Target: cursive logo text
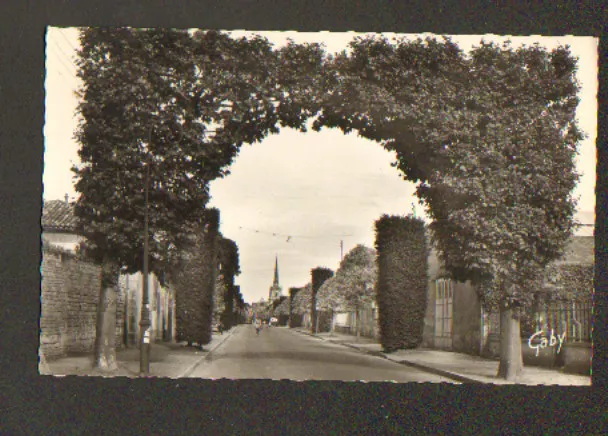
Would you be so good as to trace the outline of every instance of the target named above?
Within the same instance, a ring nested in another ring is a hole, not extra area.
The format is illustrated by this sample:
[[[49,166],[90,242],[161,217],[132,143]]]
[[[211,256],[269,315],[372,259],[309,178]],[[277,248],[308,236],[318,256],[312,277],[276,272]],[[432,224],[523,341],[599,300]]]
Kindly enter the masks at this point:
[[[561,335],[554,336],[554,330],[551,330],[551,334],[548,340],[543,330],[540,330],[535,333],[529,338],[528,343],[529,347],[536,350],[536,356],[540,355],[539,354],[540,350],[548,347],[558,345],[557,353],[559,353],[564,342],[565,342],[566,332]],[[533,345],[534,340],[541,336],[540,343]]]

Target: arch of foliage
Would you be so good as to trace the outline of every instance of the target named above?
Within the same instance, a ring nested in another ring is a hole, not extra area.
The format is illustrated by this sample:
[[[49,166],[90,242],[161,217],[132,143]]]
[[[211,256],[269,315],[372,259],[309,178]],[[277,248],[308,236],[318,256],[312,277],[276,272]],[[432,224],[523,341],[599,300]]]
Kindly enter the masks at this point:
[[[418,183],[417,193],[432,219],[431,230],[448,272],[456,279],[476,282],[485,303],[501,309],[516,321],[518,307],[530,304],[529,286],[541,277],[544,267],[559,256],[572,232],[575,201],[571,194],[578,178],[573,165],[581,134],[574,119],[577,103],[576,60],[565,46],[548,51],[538,46],[516,48],[483,42],[467,54],[449,39],[387,39],[379,37],[354,38],[346,52],[328,56],[319,44],[292,44],[276,49],[263,37],[234,39],[220,32],[91,28],[82,31],[78,73],[83,82],[79,110],[82,120],[77,136],[82,164],[74,170],[80,195],[75,208],[88,238],[88,253],[98,261],[111,262],[128,271],[139,271],[142,260],[143,185],[147,167],[150,172],[150,205],[151,271],[166,270],[201,219],[201,208],[209,199],[209,182],[228,173],[227,169],[242,145],[257,142],[287,126],[305,131],[310,120],[315,130],[327,127],[356,132],[395,153],[395,164],[406,180]]]

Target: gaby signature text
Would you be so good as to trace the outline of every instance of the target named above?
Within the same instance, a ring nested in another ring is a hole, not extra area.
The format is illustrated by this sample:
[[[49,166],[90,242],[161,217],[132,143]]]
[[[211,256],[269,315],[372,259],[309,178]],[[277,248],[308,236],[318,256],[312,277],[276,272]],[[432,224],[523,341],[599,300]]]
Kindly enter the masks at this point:
[[[536,356],[540,355],[539,354],[540,350],[548,347],[557,346],[557,353],[559,353],[563,344],[565,341],[566,334],[565,332],[561,335],[554,336],[554,330],[550,330],[552,331],[548,339],[543,330],[540,330],[535,333],[529,338],[528,343],[529,347],[536,350]],[[538,338],[540,338],[540,342],[533,344]]]

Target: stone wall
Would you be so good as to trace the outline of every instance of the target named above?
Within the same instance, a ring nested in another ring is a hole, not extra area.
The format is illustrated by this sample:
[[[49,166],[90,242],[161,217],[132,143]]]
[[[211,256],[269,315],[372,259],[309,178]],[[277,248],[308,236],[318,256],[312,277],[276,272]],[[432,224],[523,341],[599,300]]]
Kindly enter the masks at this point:
[[[47,359],[57,358],[72,353],[93,353],[96,334],[97,310],[101,285],[101,268],[97,265],[78,259],[71,253],[46,247],[43,251],[42,264],[40,335],[41,349]],[[124,320],[124,294],[119,287],[117,294],[116,340],[117,349],[122,343]]]
[[[68,341],[65,348],[68,353],[93,352],[96,334],[97,312],[101,282],[101,271],[98,266],[66,257],[62,263],[62,268],[57,271],[62,274],[68,304],[67,311],[67,333]]]
[[[41,335],[41,349],[47,359],[59,357],[72,352],[89,352],[93,351],[95,339],[97,308],[101,283],[101,269],[96,265],[78,260],[72,254],[49,250],[44,250],[42,262],[41,305],[41,317],[40,321]]]
[[[47,251],[43,252],[41,271],[42,276],[41,289],[40,345],[41,351],[48,360],[65,354],[65,345],[68,341],[67,338],[67,315],[68,311],[67,294],[64,287],[64,281],[60,273],[62,269],[62,264],[61,255],[57,254],[52,254]]]

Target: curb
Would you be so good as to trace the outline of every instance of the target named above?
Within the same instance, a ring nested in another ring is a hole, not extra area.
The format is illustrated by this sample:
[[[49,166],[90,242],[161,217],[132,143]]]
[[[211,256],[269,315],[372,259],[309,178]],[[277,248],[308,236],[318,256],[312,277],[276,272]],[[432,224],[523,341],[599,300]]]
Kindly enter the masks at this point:
[[[389,357],[384,356],[386,359],[402,365],[408,366],[441,376],[460,382],[464,383],[473,384],[487,384],[483,382],[476,379],[464,376],[460,374],[454,373],[447,371],[438,369],[433,367],[412,362],[405,360],[398,361],[387,358]]]
[[[121,370],[128,374],[123,375],[119,375],[119,376],[132,377],[139,377],[139,374],[129,369],[127,364],[123,362],[117,362],[118,371],[119,370]]]
[[[190,365],[187,369],[174,378],[184,378],[189,376],[200,364],[209,359],[212,352],[213,352],[223,344],[224,344],[229,337],[240,327],[237,325],[226,334],[222,335],[223,339],[212,348],[209,349],[206,354],[200,357],[197,361]]]
[[[475,384],[485,384],[477,379],[467,377],[460,374],[435,368],[430,366],[412,362],[407,360],[394,360],[389,358],[386,354],[382,352],[365,350],[350,344],[342,344],[331,341],[334,343],[342,345],[356,350],[362,353],[381,358],[403,365],[408,366],[441,376],[452,379],[459,382]]]
[[[485,384],[485,383],[476,379],[464,376],[463,375],[439,369],[429,366],[405,360],[394,360],[389,358],[385,353],[376,351],[371,351],[363,349],[351,344],[339,342],[334,340],[322,338],[311,333],[296,330],[296,332],[311,336],[321,340],[344,346],[355,350],[363,354],[364,354],[385,359],[401,365],[408,366],[451,379],[459,382],[473,384]]]
[[[325,339],[309,332],[305,331],[295,330],[291,330],[298,333],[312,337],[319,340],[326,341]]]
[[[405,360],[394,360],[389,358],[385,353],[381,352],[364,350],[349,344],[342,344],[344,345],[357,350],[365,354],[383,358],[390,361],[406,366],[409,366],[430,373],[454,380],[459,382],[473,384],[483,384],[485,383],[476,379],[464,376],[460,374],[440,369],[434,367]]]

